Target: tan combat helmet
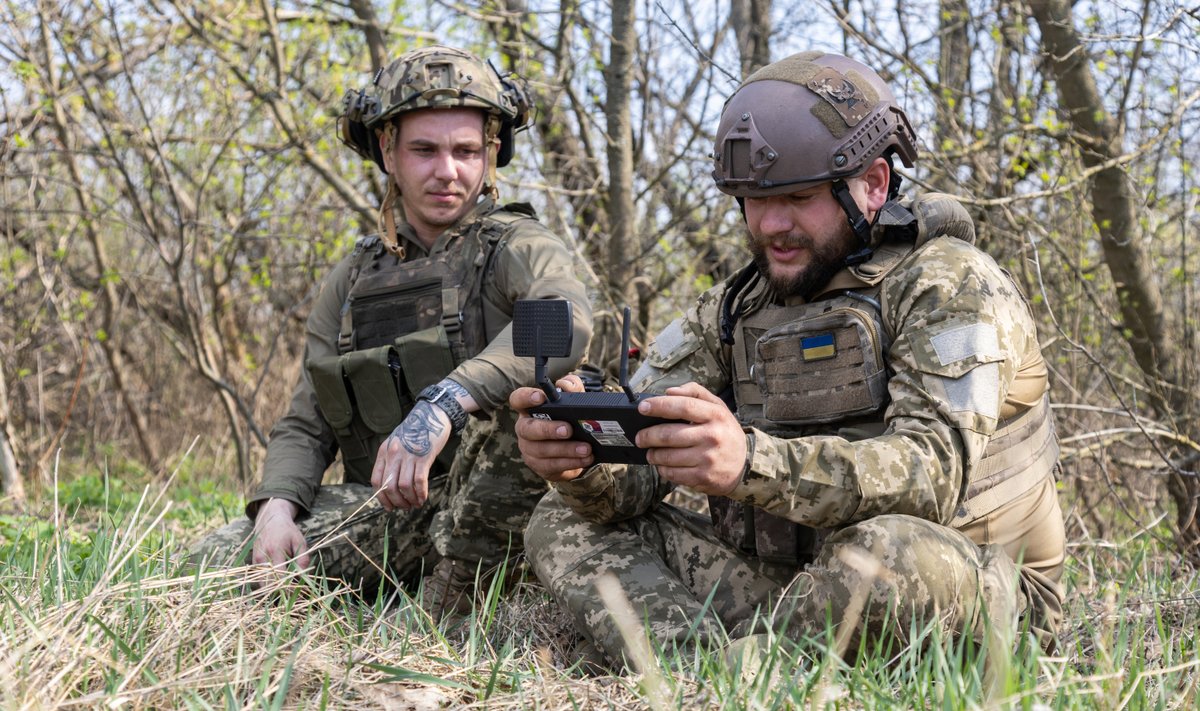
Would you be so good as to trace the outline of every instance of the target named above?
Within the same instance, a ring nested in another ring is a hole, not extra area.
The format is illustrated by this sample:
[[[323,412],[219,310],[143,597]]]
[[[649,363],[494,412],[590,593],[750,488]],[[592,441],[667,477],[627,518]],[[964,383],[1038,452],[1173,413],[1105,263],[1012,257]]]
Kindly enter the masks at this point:
[[[842,179],[860,175],[877,158],[897,153],[905,165],[911,168],[917,156],[915,135],[906,116],[883,80],[868,66],[844,56],[813,51],[796,54],[762,68],[751,74],[725,103],[716,137],[713,177],[719,190],[740,199],[787,194],[832,181],[834,194],[846,212],[850,226],[867,246],[870,228],[850,196]],[[889,197],[894,197],[899,187],[899,178],[894,176]],[[855,256],[860,262],[870,254]]]
[[[495,195],[495,169],[507,165],[513,156],[514,133],[525,125],[529,115],[530,101],[522,79],[514,75],[502,76],[488,63],[471,53],[447,46],[431,46],[406,52],[381,70],[368,90],[349,90],[343,98],[343,107],[338,119],[338,130],[341,140],[358,154],[373,161],[386,173],[378,136],[394,130],[394,119],[408,112],[427,109],[478,108],[485,113],[484,136],[489,149],[483,189],[485,193]],[[381,208],[381,225],[390,248],[397,249],[391,211],[397,197],[394,182],[389,181],[389,191]]]

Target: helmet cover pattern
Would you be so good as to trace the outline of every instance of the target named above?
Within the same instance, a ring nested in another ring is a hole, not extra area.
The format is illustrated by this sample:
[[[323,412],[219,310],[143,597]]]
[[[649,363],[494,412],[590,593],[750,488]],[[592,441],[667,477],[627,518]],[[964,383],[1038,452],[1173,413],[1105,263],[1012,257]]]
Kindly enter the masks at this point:
[[[338,120],[339,134],[343,142],[357,153],[372,160],[386,171],[374,133],[405,113],[424,109],[477,108],[483,111],[493,126],[488,134],[499,138],[500,144],[495,167],[507,165],[513,154],[513,137],[516,129],[524,126],[529,116],[530,102],[523,80],[514,75],[502,76],[488,63],[471,53],[455,48],[437,45],[413,50],[402,55],[379,71],[370,90],[351,90],[343,97],[343,108]]]

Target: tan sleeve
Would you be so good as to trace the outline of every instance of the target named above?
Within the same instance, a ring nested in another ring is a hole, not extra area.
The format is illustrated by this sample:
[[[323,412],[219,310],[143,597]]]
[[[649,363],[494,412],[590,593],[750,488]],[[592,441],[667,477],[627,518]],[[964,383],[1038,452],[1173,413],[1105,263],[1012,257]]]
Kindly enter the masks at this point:
[[[485,413],[506,405],[509,394],[518,387],[535,385],[533,358],[513,356],[511,322],[514,303],[520,299],[568,299],[572,304],[572,352],[569,358],[551,359],[548,369],[551,380],[565,375],[581,363],[589,343],[592,330],[592,308],[584,285],[576,275],[573,265],[573,254],[566,241],[532,219],[520,222],[505,243],[494,256],[488,273],[484,275],[485,318],[489,321],[488,330],[496,334],[480,354],[460,365],[448,376],[469,392]]]

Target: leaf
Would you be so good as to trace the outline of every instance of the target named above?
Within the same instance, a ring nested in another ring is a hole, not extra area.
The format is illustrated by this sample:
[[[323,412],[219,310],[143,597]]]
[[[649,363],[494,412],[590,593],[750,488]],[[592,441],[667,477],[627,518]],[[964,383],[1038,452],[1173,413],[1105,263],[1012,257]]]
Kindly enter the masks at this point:
[[[470,687],[460,682],[453,681],[425,673],[413,671],[405,668],[371,663],[367,663],[362,666],[384,673],[389,676],[381,679],[379,683],[386,683],[404,681],[417,682],[431,684],[464,691],[471,691]]]

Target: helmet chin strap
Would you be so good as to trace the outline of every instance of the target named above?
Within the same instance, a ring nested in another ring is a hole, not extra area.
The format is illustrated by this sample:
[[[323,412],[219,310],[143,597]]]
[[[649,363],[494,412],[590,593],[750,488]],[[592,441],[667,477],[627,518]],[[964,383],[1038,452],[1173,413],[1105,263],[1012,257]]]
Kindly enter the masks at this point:
[[[405,258],[406,252],[405,247],[398,241],[394,212],[397,207],[400,195],[399,190],[393,178],[388,175],[388,189],[380,208],[378,219],[378,228],[381,233],[383,243],[387,250],[401,260]]]
[[[500,118],[492,114],[487,114],[485,118],[484,136],[485,144],[485,177],[482,192],[494,201],[498,201],[499,195],[497,174],[496,174],[500,144],[498,136],[501,126]]]
[[[387,250],[401,260],[405,258],[405,247],[399,243],[396,229],[394,211],[397,205],[400,195],[398,186],[391,175],[386,175],[387,190],[379,209],[377,217],[377,227],[381,234],[382,241]],[[381,154],[385,156],[389,155],[397,135],[397,126],[394,119],[378,132],[382,140]]]
[[[851,267],[871,259],[872,251],[870,244],[870,225],[852,197],[845,181],[841,179],[832,181],[832,194],[841,206],[847,218],[849,226],[862,245],[845,258],[845,266]]]

